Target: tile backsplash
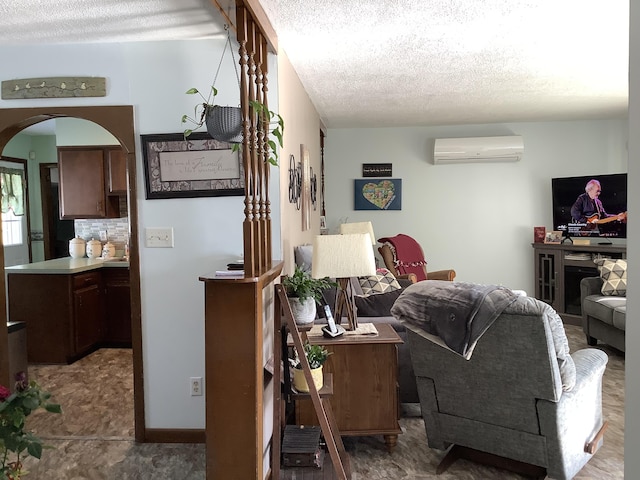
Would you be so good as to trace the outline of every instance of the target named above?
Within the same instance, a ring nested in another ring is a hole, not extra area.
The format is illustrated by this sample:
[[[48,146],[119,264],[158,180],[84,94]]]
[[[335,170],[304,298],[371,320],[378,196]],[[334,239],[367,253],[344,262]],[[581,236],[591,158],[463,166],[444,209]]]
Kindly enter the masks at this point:
[[[120,218],[116,219],[79,219],[74,221],[75,234],[87,241],[93,238],[100,240],[100,231],[107,231],[107,239],[115,245],[116,249],[116,256],[121,256],[129,239],[129,223],[128,218]]]

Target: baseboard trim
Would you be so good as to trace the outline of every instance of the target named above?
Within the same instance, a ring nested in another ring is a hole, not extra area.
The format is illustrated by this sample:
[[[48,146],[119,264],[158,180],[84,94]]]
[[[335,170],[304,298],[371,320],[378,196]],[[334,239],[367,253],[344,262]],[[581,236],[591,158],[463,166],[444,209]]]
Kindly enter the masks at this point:
[[[206,440],[204,429],[151,429],[147,428],[145,431],[145,443],[200,443],[204,444]]]

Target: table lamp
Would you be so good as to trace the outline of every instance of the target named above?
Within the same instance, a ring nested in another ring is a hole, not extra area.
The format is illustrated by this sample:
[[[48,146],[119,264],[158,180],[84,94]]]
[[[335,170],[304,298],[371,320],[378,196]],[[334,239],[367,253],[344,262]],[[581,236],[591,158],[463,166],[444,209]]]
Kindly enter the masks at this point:
[[[375,259],[371,245],[371,238],[369,233],[359,233],[355,234],[333,235],[318,235],[313,239],[312,278],[322,278],[326,277],[335,278],[338,284],[335,303],[334,316],[337,322],[341,323],[343,315],[347,317],[349,330],[355,330],[357,326],[357,315],[355,305],[353,288],[351,282],[351,277],[375,275],[376,271]]]
[[[360,222],[344,223],[340,225],[340,233],[345,234],[368,233],[371,238],[371,244],[376,245],[377,241],[373,229],[372,224],[369,220],[365,222]]]

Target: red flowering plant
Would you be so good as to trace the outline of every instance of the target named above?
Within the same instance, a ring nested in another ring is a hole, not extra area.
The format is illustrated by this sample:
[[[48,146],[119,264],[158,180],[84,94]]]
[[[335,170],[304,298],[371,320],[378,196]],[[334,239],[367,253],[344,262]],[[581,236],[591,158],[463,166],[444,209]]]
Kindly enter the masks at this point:
[[[60,405],[48,402],[52,394],[42,390],[35,381],[27,382],[25,372],[21,372],[16,375],[15,393],[0,384],[0,480],[18,480],[27,473],[23,468],[21,459],[30,455],[40,460],[44,446],[42,440],[29,431],[25,431],[25,423],[26,417],[36,410],[42,408],[49,412],[56,413],[61,413]]]

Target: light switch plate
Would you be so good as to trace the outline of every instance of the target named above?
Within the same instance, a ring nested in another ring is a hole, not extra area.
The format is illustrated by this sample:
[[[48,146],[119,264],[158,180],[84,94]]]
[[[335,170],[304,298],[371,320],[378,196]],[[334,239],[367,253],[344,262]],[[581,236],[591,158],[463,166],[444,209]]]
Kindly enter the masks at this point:
[[[173,228],[169,227],[164,228],[145,228],[145,246],[149,248],[173,248],[174,246]]]

